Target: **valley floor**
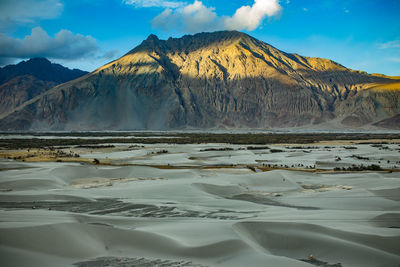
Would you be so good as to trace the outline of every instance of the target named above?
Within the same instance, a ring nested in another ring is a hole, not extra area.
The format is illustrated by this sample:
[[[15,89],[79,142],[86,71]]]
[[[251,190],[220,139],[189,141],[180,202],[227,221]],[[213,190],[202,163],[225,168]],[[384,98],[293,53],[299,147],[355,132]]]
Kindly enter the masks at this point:
[[[225,144],[221,143],[179,144],[132,142],[87,142],[77,144],[48,142],[52,145],[31,146],[13,147],[11,141],[0,150],[0,266],[249,266],[399,266],[400,259],[400,140],[392,137],[384,140],[320,140],[307,144]],[[14,144],[18,144],[18,136],[13,136]]]

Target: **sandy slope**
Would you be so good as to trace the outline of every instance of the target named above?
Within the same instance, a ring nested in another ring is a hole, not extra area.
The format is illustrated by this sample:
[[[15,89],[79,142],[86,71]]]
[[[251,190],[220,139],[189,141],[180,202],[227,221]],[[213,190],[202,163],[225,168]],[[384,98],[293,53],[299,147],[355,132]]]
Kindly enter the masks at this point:
[[[364,163],[379,161],[388,165],[396,165],[399,153],[397,144],[383,150],[367,145],[357,145],[357,149],[345,149],[339,146],[298,149],[279,147],[283,152],[271,153],[267,150],[253,151],[241,150],[236,146],[234,151],[200,151],[218,145],[190,145],[186,146],[154,145],[135,152],[116,152],[114,160],[134,163],[187,165],[185,169],[164,169],[136,166],[100,166],[75,163],[28,163],[5,160],[0,161],[0,168],[7,169],[0,172],[0,189],[9,189],[0,191],[0,266],[69,266],[75,263],[86,266],[84,262],[99,258],[95,265],[127,266],[122,262],[142,262],[142,266],[157,265],[157,260],[163,260],[166,266],[311,266],[324,261],[329,266],[381,266],[396,267],[400,262],[400,172],[308,172],[281,170],[257,173],[245,168],[201,169],[189,166],[230,163],[254,164],[259,160],[276,163],[322,165],[329,170],[340,164],[351,164],[361,160],[350,156],[354,154],[371,158]],[[89,158],[105,158],[106,155],[95,152],[85,154]],[[167,154],[143,156],[162,149],[169,149]],[[305,262],[311,254],[317,260]],[[343,158],[340,162],[335,161],[336,156]],[[106,157],[113,159],[111,153]]]

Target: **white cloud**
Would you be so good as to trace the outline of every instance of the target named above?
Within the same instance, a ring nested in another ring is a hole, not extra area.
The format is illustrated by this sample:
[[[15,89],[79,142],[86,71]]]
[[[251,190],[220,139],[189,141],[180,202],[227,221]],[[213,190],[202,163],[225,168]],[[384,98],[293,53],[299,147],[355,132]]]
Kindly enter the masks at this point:
[[[381,49],[396,48],[400,48],[400,40],[392,40],[394,41],[385,42],[387,43],[382,43],[380,46]]]
[[[276,15],[281,11],[281,7],[279,4],[278,0],[255,0],[253,6],[243,6],[239,8],[231,18],[226,18],[225,23],[227,29],[236,30],[255,30],[262,22],[266,16],[270,17]]]
[[[74,34],[70,31],[64,30],[59,31],[54,37],[50,37],[42,28],[37,27],[32,29],[31,35],[27,35],[24,39],[19,39],[0,34],[0,58],[20,58],[45,57],[55,59],[74,59],[94,56],[94,54],[98,49],[96,41],[92,36],[84,36],[80,34]]]
[[[152,26],[166,31],[172,30],[177,31],[193,33],[202,31],[225,30],[254,30],[260,26],[262,22],[267,16],[271,17],[279,14],[282,8],[281,7],[278,0],[254,0],[254,4],[251,6],[243,6],[236,10],[235,14],[231,17],[225,16],[218,16],[213,7],[207,7],[200,0],[195,0],[194,3],[176,9],[168,8],[152,20]]]
[[[172,8],[176,8],[181,7],[185,5],[185,3],[176,1],[155,0],[154,0],[123,0],[123,3],[130,5],[132,5],[138,7],[153,7]]]
[[[159,28],[166,31],[171,30],[176,30],[186,32],[211,31],[220,28],[221,23],[218,18],[217,14],[214,12],[214,8],[204,6],[202,2],[196,0],[193,4],[188,5],[183,8],[180,8],[174,11],[170,9],[166,9],[160,14],[152,20],[152,26],[155,28]]]
[[[63,4],[58,0],[0,0],[0,28],[3,29],[16,24],[32,23],[39,19],[50,19],[58,17],[62,13],[63,9]]]

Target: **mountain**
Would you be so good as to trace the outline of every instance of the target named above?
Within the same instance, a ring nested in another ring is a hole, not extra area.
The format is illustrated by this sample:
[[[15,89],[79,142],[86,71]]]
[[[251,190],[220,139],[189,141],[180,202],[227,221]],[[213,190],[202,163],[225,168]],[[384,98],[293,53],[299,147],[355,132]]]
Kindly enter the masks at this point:
[[[49,81],[54,82],[58,84],[66,82],[77,78],[87,74],[87,72],[77,69],[72,70],[63,66],[59,64],[51,63],[48,59],[44,58],[34,58],[27,61],[23,61],[15,65],[8,65],[0,69],[0,84],[8,81],[13,78],[20,76],[27,75],[31,75],[42,81]]]
[[[264,129],[288,127],[335,129],[350,128],[367,129],[385,126],[391,128],[399,127],[396,115],[400,114],[400,80],[382,75],[370,75],[361,71],[354,71],[328,59],[306,57],[281,51],[244,33],[233,31],[213,32],[160,40],[152,34],[138,46],[119,59],[103,66],[91,73],[75,80],[59,85],[21,105],[6,116],[0,116],[0,128],[4,130],[134,130],[139,129],[158,130],[198,128],[260,128]]]
[[[15,65],[10,65],[0,68],[0,114],[4,114],[10,111],[34,97],[39,95],[57,85],[77,78],[88,73],[77,69],[72,70],[64,67],[58,64],[55,64],[44,58],[34,58],[27,61],[23,61]]]

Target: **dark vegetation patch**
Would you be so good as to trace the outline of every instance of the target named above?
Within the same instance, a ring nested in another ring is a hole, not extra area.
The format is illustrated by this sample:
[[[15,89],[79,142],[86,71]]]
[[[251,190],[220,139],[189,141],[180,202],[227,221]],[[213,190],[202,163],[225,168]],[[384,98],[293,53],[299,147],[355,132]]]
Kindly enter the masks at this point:
[[[61,150],[50,149],[48,148],[44,150],[47,150],[45,156],[55,158],[78,158],[81,156],[80,155],[71,151],[69,153]],[[28,148],[28,152],[26,155],[14,156],[8,156],[7,159],[20,160],[25,161],[25,159],[38,157],[42,156],[42,154],[29,151],[29,149]]]
[[[117,132],[113,133],[105,132],[99,132],[53,133],[31,133],[33,132],[13,133],[8,132],[2,134],[34,135],[38,138],[14,139],[0,139],[0,147],[7,149],[30,148],[42,148],[52,146],[67,146],[109,144],[121,143],[136,144],[156,144],[160,143],[177,144],[223,143],[230,144],[247,144],[258,145],[291,143],[298,144],[314,143],[320,141],[347,140],[391,139],[400,139],[400,134],[380,134],[358,133],[312,133],[308,134],[278,133],[236,133],[172,133],[157,133]],[[99,139],[81,138],[74,138],[68,139],[67,136],[74,137],[106,137],[110,136],[110,138]],[[50,139],[40,138],[40,136],[59,136],[65,138],[61,139],[54,138]],[[351,146],[344,148],[349,149],[357,149]]]
[[[285,148],[290,149],[300,150],[307,149],[312,149],[310,150],[320,149],[320,147],[314,146],[288,146]],[[332,148],[330,147],[323,147],[327,149]]]
[[[283,150],[279,149],[271,149],[270,152],[272,153],[276,153],[285,152]]]
[[[256,167],[248,165],[247,168],[252,171],[254,172],[258,172],[257,171]]]
[[[148,155],[158,155],[170,153],[169,152],[168,150],[160,150],[158,151],[149,152]]]
[[[349,167],[345,167],[339,168],[341,167],[335,167],[334,170],[337,171],[373,171],[382,171],[385,169],[382,169],[380,165],[372,164],[367,166],[361,165],[353,165]]]
[[[371,147],[379,148],[383,146],[383,142],[382,144],[371,144]],[[385,144],[387,144],[386,141]]]
[[[371,160],[367,157],[365,157],[358,155],[353,155],[349,157],[355,158],[361,160]]]
[[[271,149],[267,146],[249,146],[248,145],[247,150],[264,150]]]
[[[201,149],[200,152],[216,151],[232,151],[235,149],[228,147],[225,147],[221,148],[211,148]]]
[[[76,146],[76,148],[80,148],[95,149],[113,148],[115,148],[115,145],[80,145]]]

